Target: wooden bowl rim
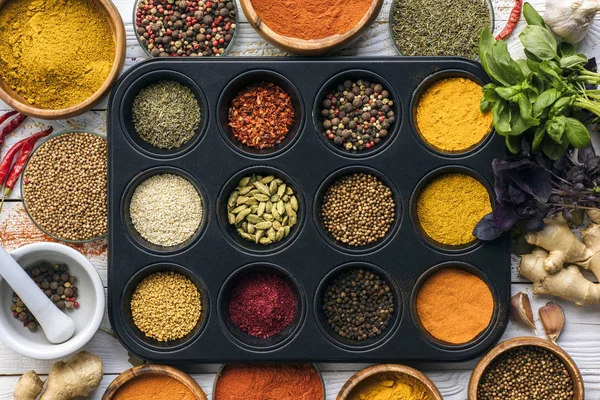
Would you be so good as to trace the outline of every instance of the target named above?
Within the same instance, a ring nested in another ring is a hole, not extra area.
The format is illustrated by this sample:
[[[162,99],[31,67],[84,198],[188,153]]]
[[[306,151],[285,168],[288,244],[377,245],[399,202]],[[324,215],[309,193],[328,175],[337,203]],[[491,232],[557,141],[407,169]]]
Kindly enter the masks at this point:
[[[102,397],[102,400],[111,400],[119,390],[121,388],[127,383],[134,379],[145,376],[157,375],[166,376],[176,379],[183,384],[200,400],[208,400],[207,396],[198,383],[189,375],[175,368],[166,365],[154,364],[145,364],[140,366],[134,367],[127,370],[122,373],[109,384]]]
[[[279,34],[274,31],[260,19],[253,6],[251,0],[239,0],[242,9],[249,23],[259,34],[279,47],[299,54],[315,52],[325,52],[342,44],[359,34],[376,18],[383,5],[384,0],[372,0],[368,10],[358,22],[351,28],[343,34],[336,34],[318,39],[303,39],[286,36]]]
[[[46,109],[34,107],[18,99],[20,96],[13,90],[0,78],[0,99],[16,110],[26,115],[42,119],[60,119],[72,117],[80,114],[90,109],[95,105],[117,80],[124,65],[126,52],[126,34],[124,24],[119,11],[111,0],[94,0],[106,13],[105,17],[111,28],[115,42],[115,55],[112,68],[106,79],[99,89],[82,103],[63,109]],[[0,0],[0,9],[8,2],[12,0]]]
[[[469,381],[468,390],[468,400],[477,400],[477,389],[483,374],[492,361],[496,359],[501,354],[507,351],[518,347],[529,346],[539,347],[549,351],[559,358],[566,368],[573,382],[574,392],[573,400],[583,400],[585,396],[584,386],[581,373],[575,362],[566,351],[548,340],[536,337],[519,337],[510,339],[499,344],[491,350],[478,362],[473,371]]]
[[[366,379],[381,373],[399,373],[407,375],[416,379],[424,385],[433,399],[431,400],[443,400],[443,398],[436,386],[425,374],[413,368],[399,364],[379,364],[368,367],[358,372],[351,376],[340,390],[335,400],[346,400],[351,392],[361,383]]]

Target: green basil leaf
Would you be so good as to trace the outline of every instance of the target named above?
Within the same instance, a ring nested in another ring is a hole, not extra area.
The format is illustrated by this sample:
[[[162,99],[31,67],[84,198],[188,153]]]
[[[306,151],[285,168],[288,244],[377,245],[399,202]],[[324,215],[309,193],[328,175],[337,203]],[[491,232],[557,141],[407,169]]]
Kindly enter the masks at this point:
[[[518,102],[518,96],[522,93],[522,89],[518,86],[514,86],[510,87],[497,87],[495,90],[499,97],[500,97],[505,100],[513,102]]]
[[[527,60],[521,59],[520,60],[516,60],[517,64],[518,64],[522,71],[525,76],[530,76],[532,72],[528,65]]]
[[[542,60],[552,60],[558,57],[557,52],[557,43],[554,37],[546,28],[535,25],[530,25],[518,36],[526,50],[530,52],[538,58]]]
[[[561,158],[567,150],[569,145],[568,141],[563,141],[563,144],[558,144],[552,140],[547,136],[545,136],[542,142],[541,148],[543,152],[546,156],[552,160],[557,160]]]
[[[493,125],[499,135],[505,136],[509,135],[511,131],[511,113],[510,108],[505,101],[499,101],[494,104],[493,111]]]
[[[580,54],[576,54],[574,55],[563,57],[560,61],[560,67],[568,69],[573,68],[577,66],[582,66],[586,64],[587,64],[587,57],[584,56]]]
[[[541,116],[545,109],[549,107],[561,96],[561,92],[555,89],[548,89],[540,94],[533,104],[533,110],[532,115],[537,118],[537,117]]]
[[[520,150],[520,146],[521,138],[518,136],[506,136],[505,139],[505,143],[508,150],[513,154],[518,154]]]
[[[537,126],[540,124],[540,120],[532,116],[533,108],[531,100],[523,93],[518,96],[518,100],[519,110],[520,116],[526,124],[530,127]]]
[[[520,112],[519,106],[510,104],[510,113],[511,117],[510,124],[510,132],[507,133],[507,135],[518,136],[522,134],[529,129],[534,126],[539,125],[539,121],[531,118],[532,117],[523,117]]]
[[[529,68],[533,73],[537,73],[541,72],[540,61],[535,61],[531,59],[528,58],[526,61]]]
[[[532,151],[537,152],[540,148],[543,139],[546,133],[546,130],[545,125],[540,125],[536,130],[535,132],[533,141],[532,146]]]
[[[546,131],[548,135],[552,140],[558,144],[563,144],[563,135],[565,131],[566,125],[566,121],[564,116],[558,116],[546,122]]]
[[[484,98],[482,98],[480,102],[480,110],[482,114],[486,114],[488,112],[493,108],[494,102],[491,102],[487,100]]]
[[[575,46],[570,43],[566,42],[561,42],[558,46],[559,54],[563,57],[574,55],[576,54],[576,50]]]
[[[570,110],[568,109],[572,104],[574,100],[574,97],[561,97],[554,103],[550,109],[549,114],[550,118],[566,113],[566,112]]]
[[[493,46],[496,41],[489,28],[490,27],[484,27],[480,36],[479,47],[479,54],[480,62],[482,66],[490,78],[494,79],[493,75],[489,69],[487,61],[487,57],[490,56],[491,58],[491,53]]]
[[[497,85],[493,83],[489,83],[482,87],[483,96],[485,99],[491,102],[495,102],[500,100],[501,99],[499,95],[496,92]]]
[[[524,53],[529,61],[534,61],[532,62],[540,63],[542,60],[526,49],[524,49]]]
[[[565,133],[567,139],[570,144],[574,147],[579,149],[588,147],[590,144],[590,135],[589,131],[585,125],[581,122],[575,118],[565,117],[566,122]]]
[[[539,13],[528,3],[525,3],[523,9],[523,14],[526,20],[529,25],[534,25],[544,27],[546,26],[543,19]]]
[[[497,41],[493,46],[491,53],[491,57],[487,58],[488,67],[494,79],[508,87],[515,85],[523,81],[525,78],[521,69],[516,61],[512,59],[508,51],[507,45],[505,41]]]

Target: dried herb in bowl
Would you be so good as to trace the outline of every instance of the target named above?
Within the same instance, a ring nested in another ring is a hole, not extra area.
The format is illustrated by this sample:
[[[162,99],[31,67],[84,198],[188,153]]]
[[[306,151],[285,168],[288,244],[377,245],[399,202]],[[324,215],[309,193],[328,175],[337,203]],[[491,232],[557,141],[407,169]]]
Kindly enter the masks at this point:
[[[155,147],[162,149],[171,149],[178,148],[187,143],[194,137],[201,121],[201,108],[193,92],[187,87],[175,81],[161,81],[143,88],[134,99],[132,110],[133,123],[136,131],[142,139]]]
[[[479,34],[484,28],[492,25],[489,6],[486,0],[394,0],[390,22],[393,39],[399,51],[405,56],[460,56],[473,59],[477,57]]]

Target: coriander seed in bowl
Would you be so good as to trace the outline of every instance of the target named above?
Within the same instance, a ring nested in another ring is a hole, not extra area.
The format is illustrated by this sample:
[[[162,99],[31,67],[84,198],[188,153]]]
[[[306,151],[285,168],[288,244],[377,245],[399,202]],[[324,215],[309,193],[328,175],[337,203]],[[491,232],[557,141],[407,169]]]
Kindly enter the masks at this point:
[[[92,133],[83,131],[66,131],[51,136],[34,151],[25,167],[21,187],[23,201],[26,211],[34,223],[45,233],[59,241],[79,243],[97,240],[105,236],[107,232],[107,146],[105,137]]]

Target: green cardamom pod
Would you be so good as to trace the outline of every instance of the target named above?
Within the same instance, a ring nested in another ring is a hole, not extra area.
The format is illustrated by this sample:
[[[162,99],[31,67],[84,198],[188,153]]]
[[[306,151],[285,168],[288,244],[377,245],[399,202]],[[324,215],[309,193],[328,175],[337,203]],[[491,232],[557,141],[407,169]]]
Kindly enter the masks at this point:
[[[260,230],[264,230],[268,229],[272,227],[272,222],[266,221],[264,222],[263,222],[256,224],[256,229]]]
[[[239,189],[238,190],[241,195],[245,195],[250,192],[253,188],[253,186],[247,186]]]
[[[283,185],[280,185],[277,191],[277,195],[278,194],[280,198],[281,197],[284,195],[287,187],[286,184],[281,184]]]
[[[269,186],[269,190],[271,195],[276,194],[278,190],[278,186],[276,182],[274,181],[272,181]]]
[[[268,187],[266,185],[259,181],[255,182],[254,181],[254,186],[261,192],[265,195],[270,196],[270,192]]]
[[[286,190],[286,194],[291,196],[292,194],[293,196],[294,192],[292,188],[288,186]]]
[[[277,209],[280,215],[284,215],[285,211],[285,208],[284,203],[281,199],[277,204]]]
[[[258,206],[257,214],[259,217],[265,212],[266,206],[266,202],[261,202]]]
[[[253,198],[260,202],[264,202],[269,201],[269,197],[268,195],[260,194],[255,194]]]
[[[252,224],[256,224],[264,221],[261,218],[254,214],[251,214],[247,216],[246,220]]]
[[[281,230],[282,228],[282,226],[280,222],[278,221],[274,221],[272,227],[277,231]]]
[[[254,234],[256,230],[255,225],[251,223],[248,223],[246,228],[245,230],[250,234]]]
[[[270,175],[265,177],[261,179],[260,178],[260,182],[266,185],[273,181],[276,178],[272,175]]]
[[[274,219],[273,215],[268,213],[264,213],[262,216],[262,218],[266,221],[273,221]]]
[[[260,239],[262,238],[264,234],[264,230],[257,230],[254,236],[255,243],[257,243],[258,244]]]
[[[270,197],[270,201],[274,203],[278,202],[280,200],[280,196],[278,194],[274,194],[274,195]]]
[[[257,205],[260,203],[254,198],[248,198],[244,204],[249,205]]]
[[[229,198],[228,201],[228,208],[232,208],[235,207],[238,196],[239,198],[239,193],[237,192],[233,192]]]
[[[267,237],[262,237],[259,242],[260,244],[265,245],[271,244],[273,242]]]
[[[276,232],[272,227],[267,230],[267,237],[272,241],[274,241],[276,237]]]
[[[252,212],[251,209],[248,208],[243,210],[237,214],[236,219],[236,224],[240,224],[245,218],[248,215]]]
[[[237,198],[236,205],[238,205],[245,204],[245,203],[249,198],[250,197],[240,196]]]
[[[290,203],[293,210],[297,212],[299,207],[297,198],[295,197],[297,196],[291,196],[290,199]]]
[[[248,208],[249,207],[245,205],[241,205],[230,211],[234,214],[237,214],[242,211]]]
[[[276,241],[280,241],[284,238],[285,232],[282,228],[281,230],[278,230],[276,234]]]
[[[228,212],[228,221],[230,225],[234,225],[235,223],[236,218],[235,214],[234,214],[230,212],[229,214]]]
[[[243,177],[239,182],[239,187],[244,187],[248,185],[251,179],[251,177]]]

